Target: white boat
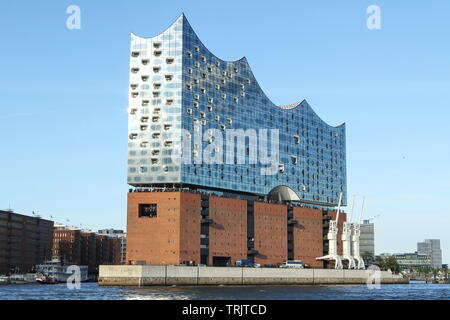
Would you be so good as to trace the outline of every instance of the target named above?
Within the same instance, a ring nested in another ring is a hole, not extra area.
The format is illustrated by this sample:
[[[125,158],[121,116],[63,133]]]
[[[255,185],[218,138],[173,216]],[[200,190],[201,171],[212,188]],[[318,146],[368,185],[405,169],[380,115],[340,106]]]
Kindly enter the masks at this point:
[[[84,282],[89,281],[88,270],[88,266],[77,266],[61,265],[61,262],[58,260],[52,260],[41,265],[36,265],[35,268],[39,278],[42,280],[44,278],[40,275],[43,275],[52,280],[52,284],[55,281],[59,283],[63,283],[68,281],[69,277],[74,275],[73,269],[69,267],[75,267],[79,268],[80,272],[80,282]],[[38,281],[36,277],[36,281]]]
[[[9,277],[7,276],[0,276],[0,285],[5,284],[9,284],[10,282]]]

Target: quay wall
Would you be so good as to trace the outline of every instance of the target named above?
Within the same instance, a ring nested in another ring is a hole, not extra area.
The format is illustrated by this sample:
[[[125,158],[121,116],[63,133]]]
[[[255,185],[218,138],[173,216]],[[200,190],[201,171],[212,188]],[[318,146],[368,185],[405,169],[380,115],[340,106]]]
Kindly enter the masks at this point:
[[[125,265],[127,266],[100,265],[98,285],[106,286],[110,285],[129,286],[201,285],[294,285],[305,284],[309,285],[318,284],[366,284],[371,272],[364,270],[311,269],[255,268],[228,267],[182,266]],[[408,279],[399,275],[395,275],[388,271],[380,271],[381,284],[390,284],[409,283]]]

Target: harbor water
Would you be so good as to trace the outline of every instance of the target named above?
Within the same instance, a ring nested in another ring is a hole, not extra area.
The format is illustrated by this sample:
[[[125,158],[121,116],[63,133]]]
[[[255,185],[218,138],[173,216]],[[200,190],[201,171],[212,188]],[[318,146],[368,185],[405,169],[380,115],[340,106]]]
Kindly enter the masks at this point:
[[[246,299],[255,300],[328,300],[332,299],[355,300],[396,300],[400,299],[411,300],[450,300],[450,284],[433,284],[422,282],[413,282],[408,284],[381,285],[379,289],[370,289],[365,285],[343,285],[313,286],[224,286],[186,287],[182,286],[164,287],[103,287],[95,283],[81,283],[81,289],[68,289],[66,284],[44,285],[34,284],[4,285],[0,286],[0,300],[211,300],[242,300]]]

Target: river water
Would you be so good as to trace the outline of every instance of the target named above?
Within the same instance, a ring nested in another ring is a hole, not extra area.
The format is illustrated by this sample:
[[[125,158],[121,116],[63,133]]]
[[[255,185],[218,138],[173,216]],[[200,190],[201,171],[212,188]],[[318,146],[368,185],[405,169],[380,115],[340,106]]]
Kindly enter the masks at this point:
[[[306,286],[223,286],[189,287],[180,286],[168,287],[102,287],[95,283],[82,283],[80,289],[68,289],[66,284],[46,285],[32,284],[4,285],[0,286],[0,300],[29,300],[33,299],[54,300],[204,300],[208,299],[217,300],[242,300],[246,299],[255,300],[282,300],[286,299],[293,300],[327,300],[331,299],[358,300],[385,300],[395,299],[418,300],[450,300],[450,284],[429,284],[418,282],[409,284],[389,285],[383,285],[378,289],[370,289],[364,285],[354,285]]]

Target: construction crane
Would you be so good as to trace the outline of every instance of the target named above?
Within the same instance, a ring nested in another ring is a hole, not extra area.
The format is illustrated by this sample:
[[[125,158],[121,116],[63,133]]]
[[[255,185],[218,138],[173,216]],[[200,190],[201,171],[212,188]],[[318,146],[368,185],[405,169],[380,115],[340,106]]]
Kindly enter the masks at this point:
[[[342,191],[339,195],[338,207],[336,214],[336,220],[330,221],[329,230],[327,236],[329,242],[329,246],[328,255],[316,258],[316,260],[335,260],[335,269],[342,269],[342,263],[341,258],[338,254],[337,249],[337,240],[338,228],[338,224],[340,209],[342,198]]]
[[[343,229],[341,239],[342,239],[343,249],[343,253],[342,260],[347,260],[348,262],[347,268],[352,269],[356,267],[355,261],[352,255],[351,254],[351,248],[352,244],[351,240],[353,224],[351,222],[354,209],[355,200],[355,196],[353,194],[351,209],[349,217],[349,219],[343,223]]]
[[[365,197],[363,197],[362,201],[361,210],[358,221],[357,222],[353,224],[353,233],[352,237],[353,251],[353,256],[357,263],[356,269],[365,269],[364,259],[360,256],[360,234],[361,232],[360,227],[362,216],[363,216],[364,208]]]

